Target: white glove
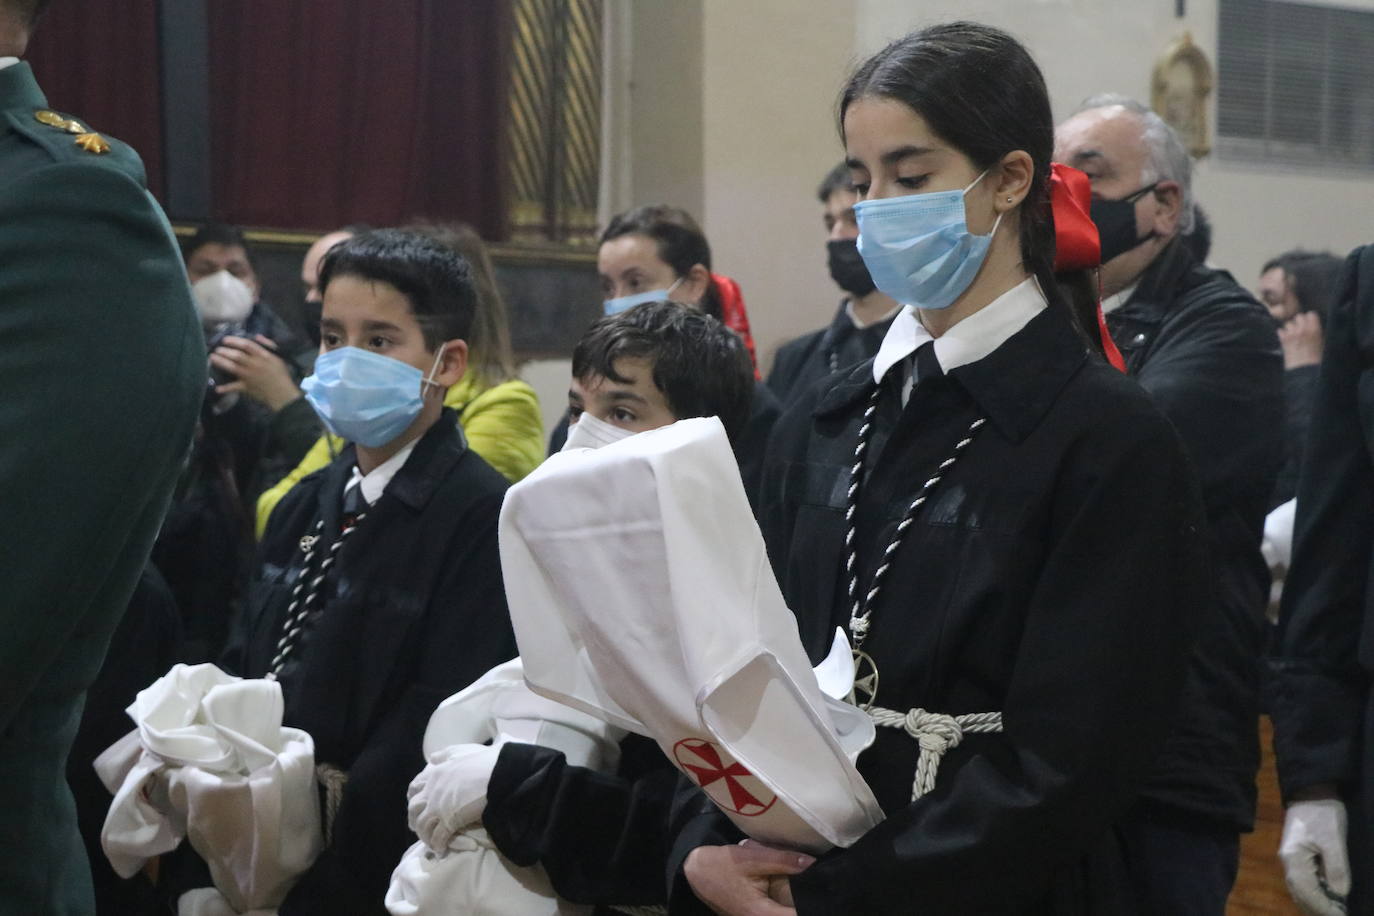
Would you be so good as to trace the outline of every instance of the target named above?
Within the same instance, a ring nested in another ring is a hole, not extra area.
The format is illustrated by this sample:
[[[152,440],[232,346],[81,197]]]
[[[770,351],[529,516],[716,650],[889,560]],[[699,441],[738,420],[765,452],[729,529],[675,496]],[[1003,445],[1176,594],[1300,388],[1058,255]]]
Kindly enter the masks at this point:
[[[1285,870],[1286,883],[1295,902],[1308,916],[1343,916],[1347,912],[1345,902],[1351,883],[1346,841],[1347,816],[1344,804],[1336,798],[1293,802],[1287,809],[1279,854]]]
[[[453,837],[468,826],[479,823],[486,805],[488,784],[500,753],[500,745],[458,744],[444,749],[431,756],[432,762],[412,781],[408,790],[408,818],[410,827],[429,848],[440,855],[446,852]]]
[[[276,916],[277,910],[253,909],[241,914],[234,910],[222,893],[213,887],[194,889],[183,893],[178,899],[178,916]]]

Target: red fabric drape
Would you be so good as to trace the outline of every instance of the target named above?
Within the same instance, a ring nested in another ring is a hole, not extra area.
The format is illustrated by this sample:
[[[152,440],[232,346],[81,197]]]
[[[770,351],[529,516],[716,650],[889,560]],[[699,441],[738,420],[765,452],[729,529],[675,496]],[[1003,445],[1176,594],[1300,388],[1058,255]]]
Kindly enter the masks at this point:
[[[393,225],[419,217],[467,220],[487,239],[499,239],[505,229],[503,140],[509,15],[507,2],[434,0],[211,0],[209,10],[214,201],[218,218],[238,224],[324,230],[354,222]]]
[[[156,0],[63,0],[52,4],[32,38],[25,59],[29,61],[51,106],[87,121],[92,128],[119,138],[136,149],[144,161],[151,190],[160,197],[162,190],[162,153],[161,94]]]

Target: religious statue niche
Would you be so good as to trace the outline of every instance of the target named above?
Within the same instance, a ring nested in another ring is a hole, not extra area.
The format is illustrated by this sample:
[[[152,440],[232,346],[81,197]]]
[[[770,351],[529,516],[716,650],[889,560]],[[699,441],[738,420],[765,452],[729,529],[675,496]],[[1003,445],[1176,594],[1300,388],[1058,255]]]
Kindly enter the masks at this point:
[[[1207,109],[1214,82],[1212,66],[1204,53],[1193,41],[1190,33],[1186,32],[1167,47],[1155,66],[1152,78],[1151,104],[1154,111],[1178,131],[1192,156],[1199,158],[1209,155],[1211,148]]]

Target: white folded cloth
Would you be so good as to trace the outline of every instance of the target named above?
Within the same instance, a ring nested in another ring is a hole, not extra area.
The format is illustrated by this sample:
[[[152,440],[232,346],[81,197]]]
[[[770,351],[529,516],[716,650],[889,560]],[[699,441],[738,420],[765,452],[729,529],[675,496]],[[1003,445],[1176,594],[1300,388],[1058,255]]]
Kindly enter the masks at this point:
[[[197,888],[184,893],[178,898],[177,916],[277,916],[276,909],[255,909],[240,913],[232,907],[222,893],[215,888]]]
[[[489,781],[502,745],[510,741],[540,745],[562,751],[569,764],[603,770],[614,769],[624,732],[596,718],[530,692],[524,681],[519,657],[493,669],[464,690],[444,701],[431,717],[423,745],[428,764],[408,790],[410,825],[422,841],[409,848],[394,872],[385,902],[392,916],[453,914],[457,916],[559,916],[590,913],[592,909],[559,900],[541,867],[517,867],[498,852],[481,824]]]
[[[574,450],[555,455],[507,493],[500,524],[503,575],[526,678],[532,690],[652,739],[747,834],[766,843],[815,852],[853,843],[884,817],[871,791],[853,766],[853,757],[873,739],[873,725],[861,712],[832,700],[821,691],[774,578],[724,430],[717,419],[690,419],[593,450]]]
[[[94,768],[114,796],[102,833],[102,845],[115,871],[125,878],[137,872],[149,858],[174,850],[185,837],[208,865],[216,888],[236,913],[275,908],[297,878],[317,857],[323,845],[315,780],[313,740],[303,731],[282,726],[283,702],[278,682],[229,676],[213,665],[178,665],[139,694],[127,711],[137,728],[97,757]]]
[[[542,868],[516,866],[498,852],[481,826],[469,828],[453,837],[445,854],[439,855],[419,841],[407,851],[393,874],[385,900],[388,911],[393,916],[588,916],[594,907],[569,903],[558,898]]]

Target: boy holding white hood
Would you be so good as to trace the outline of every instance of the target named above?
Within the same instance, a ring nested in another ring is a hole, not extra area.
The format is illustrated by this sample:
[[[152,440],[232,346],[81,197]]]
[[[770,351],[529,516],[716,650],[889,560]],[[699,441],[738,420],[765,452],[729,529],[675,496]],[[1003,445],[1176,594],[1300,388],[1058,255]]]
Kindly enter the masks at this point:
[[[480,823],[502,854],[517,866],[542,866],[557,893],[565,900],[594,905],[654,905],[665,901],[664,871],[668,849],[661,842],[679,774],[651,739],[632,734],[620,741],[620,764],[613,775],[570,764],[561,750],[512,740],[450,747],[411,784],[410,825],[436,854],[444,852],[455,835]],[[665,301],[643,304],[595,322],[574,349],[569,397],[570,429],[564,449],[596,448],[691,417],[718,416],[734,446],[750,417],[754,380],[743,340],[717,320],[681,303]],[[635,843],[619,843],[621,837],[635,837]]]

